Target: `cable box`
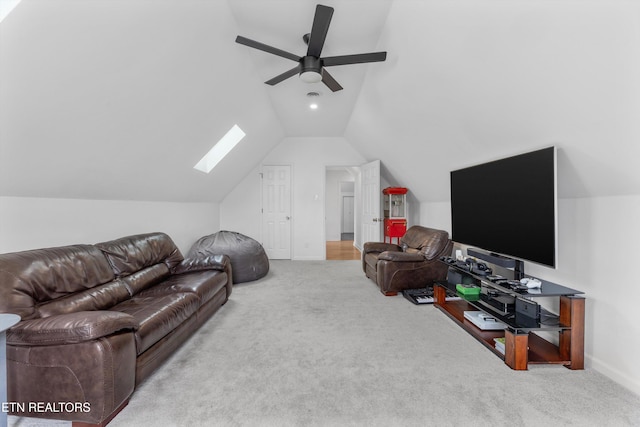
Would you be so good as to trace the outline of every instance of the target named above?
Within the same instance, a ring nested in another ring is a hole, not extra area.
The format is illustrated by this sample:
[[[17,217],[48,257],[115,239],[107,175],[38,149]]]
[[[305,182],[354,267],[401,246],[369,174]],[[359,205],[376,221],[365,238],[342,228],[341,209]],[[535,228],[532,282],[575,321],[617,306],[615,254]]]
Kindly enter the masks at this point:
[[[514,313],[515,309],[515,297],[505,293],[483,286],[480,296],[479,302],[497,312],[504,314]]]

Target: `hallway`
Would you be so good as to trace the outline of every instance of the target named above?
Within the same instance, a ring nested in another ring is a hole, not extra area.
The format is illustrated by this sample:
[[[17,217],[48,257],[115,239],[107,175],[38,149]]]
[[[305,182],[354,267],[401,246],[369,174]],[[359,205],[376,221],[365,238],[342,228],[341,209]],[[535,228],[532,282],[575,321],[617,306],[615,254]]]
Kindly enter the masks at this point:
[[[326,241],[326,260],[357,260],[361,259],[361,254],[359,250],[353,246],[353,240],[343,240],[341,241]]]

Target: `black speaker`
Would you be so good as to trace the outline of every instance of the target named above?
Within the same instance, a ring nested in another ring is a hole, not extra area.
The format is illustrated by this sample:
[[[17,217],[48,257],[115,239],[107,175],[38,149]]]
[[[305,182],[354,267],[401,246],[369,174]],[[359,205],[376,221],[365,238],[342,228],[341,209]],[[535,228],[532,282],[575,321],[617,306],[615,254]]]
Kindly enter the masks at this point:
[[[517,298],[515,302],[515,315],[516,313],[515,321],[518,326],[529,327],[537,327],[540,320],[540,305],[533,301],[526,299]]]

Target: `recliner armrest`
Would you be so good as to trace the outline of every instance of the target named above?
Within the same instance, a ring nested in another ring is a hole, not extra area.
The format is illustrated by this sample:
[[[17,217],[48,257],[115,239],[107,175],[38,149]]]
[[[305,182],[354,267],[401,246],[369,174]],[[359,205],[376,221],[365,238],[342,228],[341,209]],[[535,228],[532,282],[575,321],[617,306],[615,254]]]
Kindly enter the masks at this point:
[[[134,331],[140,326],[132,315],[115,311],[101,310],[103,311],[83,311],[23,321],[7,331],[7,344],[19,346],[30,345],[55,345],[76,343],[93,340],[102,337],[127,329]]]
[[[418,262],[425,261],[424,255],[420,253],[411,253],[403,252],[387,251],[381,253],[378,257],[378,261],[387,260],[385,261],[404,262]]]
[[[207,270],[217,270],[224,271],[230,268],[230,259],[227,255],[219,254],[214,255],[210,255],[202,257],[185,259],[172,270],[172,274],[180,274],[188,272]]]
[[[396,251],[402,251],[401,247],[397,245],[389,243],[383,242],[365,242],[363,248],[363,253],[377,252]]]

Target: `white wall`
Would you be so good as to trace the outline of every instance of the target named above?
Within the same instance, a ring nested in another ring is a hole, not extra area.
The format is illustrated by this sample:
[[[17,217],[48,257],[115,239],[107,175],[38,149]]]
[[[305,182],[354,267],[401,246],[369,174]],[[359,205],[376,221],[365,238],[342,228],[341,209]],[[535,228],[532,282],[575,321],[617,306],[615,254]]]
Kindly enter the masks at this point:
[[[637,321],[637,302],[635,297],[638,284],[634,273],[635,265],[640,257],[640,251],[637,238],[640,234],[640,195],[560,199],[558,205],[558,269],[552,269],[529,263],[524,264],[526,273],[585,292],[586,302],[585,337],[585,354],[587,367],[594,368],[640,395],[640,366],[637,362],[637,355],[640,351],[640,327]],[[451,231],[450,203],[424,203],[421,210],[423,214],[422,223]]]
[[[184,254],[199,237],[219,231],[219,206],[215,203],[191,203],[65,199],[9,197],[0,197],[0,253],[81,243],[90,244],[135,234],[159,231],[167,233],[174,241]]]
[[[320,260],[326,257],[324,226],[325,172],[326,166],[352,166],[367,162],[344,138],[338,137],[317,138],[313,137],[291,137],[285,139],[264,158],[262,164],[267,165],[291,165],[292,169],[292,234],[292,260]],[[245,178],[221,203],[220,228],[241,232],[259,240],[261,215],[260,210],[261,204],[259,170]]]
[[[223,200],[220,206],[220,226],[221,230],[225,230],[238,232],[261,242],[261,192],[260,165],[251,171]]]

